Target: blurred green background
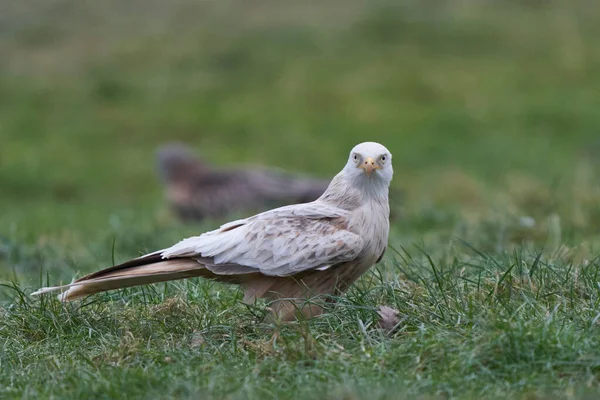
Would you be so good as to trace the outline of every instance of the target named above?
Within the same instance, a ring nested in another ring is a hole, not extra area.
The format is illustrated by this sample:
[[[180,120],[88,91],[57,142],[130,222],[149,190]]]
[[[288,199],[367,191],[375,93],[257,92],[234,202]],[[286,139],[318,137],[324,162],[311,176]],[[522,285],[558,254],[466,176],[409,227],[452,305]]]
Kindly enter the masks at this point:
[[[330,178],[342,167],[353,144],[369,140],[382,142],[394,153],[395,185],[404,196],[391,199],[400,216],[394,227],[399,234],[392,242],[427,240],[427,233],[436,227],[456,235],[457,224],[515,221],[516,241],[544,241],[559,218],[561,242],[594,241],[600,218],[597,158],[600,151],[600,8],[593,1],[469,1],[240,1],[153,0],[85,2],[69,0],[1,2],[0,27],[0,232],[6,243],[62,243],[68,253],[128,226],[170,227],[176,231],[171,238],[215,226],[178,227],[167,212],[154,171],[154,150],[167,141],[184,141],[216,165],[259,163]],[[523,228],[519,224],[523,217],[535,218],[535,229]],[[110,253],[109,238],[100,245]],[[149,247],[168,243],[145,241]]]
[[[600,6],[592,0],[332,0],[328,1],[238,0],[0,0],[0,397],[13,398],[254,398],[408,399],[417,398],[598,398],[600,364],[599,343],[600,139]],[[226,167],[238,164],[262,164],[329,178],[342,168],[352,146],[362,141],[380,141],[394,153],[394,217],[385,260],[359,280],[326,317],[281,327],[262,320],[265,308],[242,306],[239,291],[199,279],[119,291],[64,305],[50,297],[32,298],[27,295],[42,285],[59,283],[215,227],[224,220],[183,225],[169,211],[154,171],[155,148],[172,140],[186,143],[212,163]],[[401,326],[391,337],[378,329],[375,308],[385,304],[400,310]]]

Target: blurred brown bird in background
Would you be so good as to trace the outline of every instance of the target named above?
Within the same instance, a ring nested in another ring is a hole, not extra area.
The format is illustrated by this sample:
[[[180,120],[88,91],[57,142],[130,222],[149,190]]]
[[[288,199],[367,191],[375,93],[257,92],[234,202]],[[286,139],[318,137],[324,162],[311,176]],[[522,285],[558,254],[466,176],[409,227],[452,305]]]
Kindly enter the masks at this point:
[[[199,221],[205,218],[218,218],[234,213],[250,213],[289,203],[303,203],[316,200],[328,188],[329,180],[311,178],[271,168],[252,166],[229,169],[215,168],[197,156],[185,145],[178,143],[172,143],[160,147],[156,154],[157,171],[165,188],[165,195],[171,209],[184,221]]]

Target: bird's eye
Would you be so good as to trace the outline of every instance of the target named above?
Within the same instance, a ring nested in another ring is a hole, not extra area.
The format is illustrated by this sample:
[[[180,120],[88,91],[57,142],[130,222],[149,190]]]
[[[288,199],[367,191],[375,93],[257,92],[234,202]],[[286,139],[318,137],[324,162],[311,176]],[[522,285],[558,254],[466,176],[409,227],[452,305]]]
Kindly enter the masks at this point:
[[[386,155],[382,155],[380,158],[380,161],[383,163],[385,163],[387,159]]]
[[[354,161],[358,161],[358,155],[357,154],[353,154],[353,159]]]

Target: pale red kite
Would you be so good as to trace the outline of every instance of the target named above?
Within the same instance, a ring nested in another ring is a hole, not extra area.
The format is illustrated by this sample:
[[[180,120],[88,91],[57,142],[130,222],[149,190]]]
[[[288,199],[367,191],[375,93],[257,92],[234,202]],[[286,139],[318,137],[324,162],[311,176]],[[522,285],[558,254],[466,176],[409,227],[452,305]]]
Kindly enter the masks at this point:
[[[246,303],[259,298],[273,300],[272,306],[277,315],[286,320],[293,318],[299,309],[307,316],[318,314],[322,309],[314,305],[307,306],[306,299],[316,295],[341,294],[360,276],[382,257],[387,245],[389,229],[389,214],[388,191],[393,174],[391,153],[379,143],[367,142],[354,147],[343,170],[334,177],[324,194],[312,202],[282,207],[223,225],[219,229],[186,239],[170,247],[83,277],[68,285],[39,289],[34,295],[55,291],[65,291],[60,296],[60,300],[67,301],[102,291],[197,276],[240,285],[244,289]]]

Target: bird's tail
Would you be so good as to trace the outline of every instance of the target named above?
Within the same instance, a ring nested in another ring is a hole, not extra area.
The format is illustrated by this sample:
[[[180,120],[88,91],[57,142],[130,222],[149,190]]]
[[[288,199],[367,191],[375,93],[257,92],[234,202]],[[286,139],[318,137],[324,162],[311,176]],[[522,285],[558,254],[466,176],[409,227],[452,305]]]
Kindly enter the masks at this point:
[[[156,254],[135,259],[122,264],[104,269],[81,278],[67,285],[42,288],[31,294],[36,295],[58,291],[63,292],[57,297],[62,301],[69,301],[96,293],[116,289],[199,276],[210,278],[212,273],[196,260],[188,258],[163,259],[159,254]]]

